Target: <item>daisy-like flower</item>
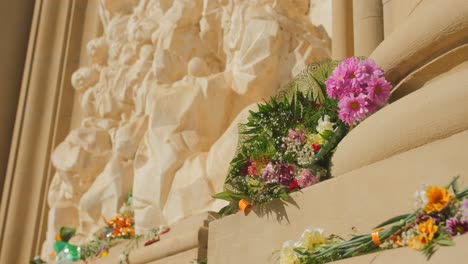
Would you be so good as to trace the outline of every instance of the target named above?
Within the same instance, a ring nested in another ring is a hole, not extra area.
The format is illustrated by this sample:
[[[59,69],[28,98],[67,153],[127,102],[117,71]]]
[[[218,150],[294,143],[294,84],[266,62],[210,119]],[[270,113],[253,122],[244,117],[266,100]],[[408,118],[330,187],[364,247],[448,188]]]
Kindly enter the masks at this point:
[[[349,125],[353,125],[356,121],[364,119],[369,111],[367,107],[366,97],[362,94],[356,96],[352,95],[343,97],[339,102],[338,105],[340,109],[339,112],[339,118],[344,122]]]
[[[357,79],[361,82],[365,82],[369,81],[372,77],[379,77],[377,78],[383,77],[384,73],[382,69],[376,65],[374,61],[370,59],[366,59],[366,60],[360,62],[358,68],[355,73]]]
[[[464,234],[468,232],[468,221],[464,219],[458,218],[455,217],[448,220],[447,219],[446,225],[448,232],[453,236],[460,235]]]
[[[428,201],[426,207],[425,205],[424,211],[429,214],[435,212],[439,212],[446,208],[449,203],[451,199],[451,196],[447,189],[436,186],[431,186],[426,189],[426,196]]]
[[[356,72],[359,67],[359,59],[352,57],[346,59],[335,68],[333,75],[328,78],[325,82],[327,89],[327,93],[330,98],[336,99],[340,99],[345,96],[351,91],[356,92],[355,90],[361,88],[359,82],[359,81],[356,77]]]
[[[313,185],[319,182],[319,181],[318,177],[314,176],[311,171],[307,169],[303,169],[301,172],[300,176],[299,176],[297,181],[300,187],[303,188]]]
[[[387,103],[388,100],[390,96],[390,91],[392,87],[390,83],[385,80],[385,78],[381,78],[373,76],[370,80],[366,89],[368,94],[368,99],[372,102],[376,104],[378,106],[382,106]]]

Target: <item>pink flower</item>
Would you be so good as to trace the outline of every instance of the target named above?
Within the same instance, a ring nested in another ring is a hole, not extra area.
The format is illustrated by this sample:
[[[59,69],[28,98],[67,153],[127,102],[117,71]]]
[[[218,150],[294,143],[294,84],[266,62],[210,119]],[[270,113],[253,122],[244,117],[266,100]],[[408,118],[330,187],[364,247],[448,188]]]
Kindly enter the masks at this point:
[[[303,169],[301,173],[297,180],[299,187],[304,188],[315,184],[319,182],[319,179],[311,173],[311,171],[307,169]]]
[[[374,76],[375,77],[371,77],[370,81],[368,82],[367,91],[369,100],[370,100],[378,106],[382,106],[386,104],[390,96],[390,91],[392,87],[390,83],[388,82],[383,78]]]
[[[327,93],[330,98],[335,99],[340,99],[350,93],[354,93],[359,92],[362,88],[359,81],[356,77],[356,72],[359,67],[359,59],[352,57],[347,59],[346,59],[335,68],[333,75],[328,78],[325,82],[327,89]]]
[[[288,133],[288,138],[291,140],[297,140],[300,144],[304,144],[305,142],[305,138],[306,136],[304,132],[300,130],[296,130],[290,129]]]
[[[278,182],[278,175],[275,171],[275,167],[273,163],[271,162],[269,162],[262,171],[262,177],[264,182],[269,183]]]
[[[361,94],[357,96],[352,95],[343,97],[339,102],[338,105],[340,109],[339,112],[339,118],[348,125],[352,125],[355,121],[364,119],[369,111],[366,100],[366,95]]]
[[[369,81],[372,77],[375,77],[380,78],[384,76],[384,73],[382,69],[376,65],[374,61],[370,59],[366,59],[366,60],[360,62],[357,70],[356,71],[356,77],[359,81],[364,83],[365,82]]]

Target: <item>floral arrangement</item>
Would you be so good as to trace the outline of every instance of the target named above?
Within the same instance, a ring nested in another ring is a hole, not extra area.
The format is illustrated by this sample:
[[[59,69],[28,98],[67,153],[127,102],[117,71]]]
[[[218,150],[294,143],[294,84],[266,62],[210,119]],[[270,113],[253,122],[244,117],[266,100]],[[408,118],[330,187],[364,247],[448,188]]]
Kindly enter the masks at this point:
[[[159,241],[161,235],[165,234],[170,231],[169,227],[162,225],[159,227],[151,230],[145,235],[135,235],[133,218],[134,216],[132,202],[133,198],[130,192],[125,202],[120,209],[118,214],[109,221],[103,216],[103,220],[106,226],[96,233],[92,239],[86,243],[79,246],[70,244],[69,241],[76,233],[76,229],[67,227],[62,227],[54,245],[55,252],[50,256],[55,257],[55,263],[71,263],[80,259],[86,261],[96,258],[106,257],[109,253],[110,248],[126,240],[128,241],[125,249],[121,254],[119,258],[119,263],[129,263],[128,259],[130,252],[139,246],[139,241],[143,236],[145,239],[144,247],[150,245]],[[43,264],[47,263],[39,257],[37,257],[30,261],[30,264]]]
[[[234,213],[240,210],[248,213],[254,205],[262,205],[278,198],[286,200],[290,193],[315,184],[329,178],[330,159],[337,145],[350,129],[387,103],[392,86],[384,79],[383,72],[372,60],[361,60],[357,58],[349,58],[340,63],[332,62],[311,65],[291,82],[279,95],[264,103],[259,104],[256,112],[251,111],[247,123],[241,126],[238,151],[231,162],[223,193],[216,194],[214,198],[227,200],[231,203],[219,211],[221,215]]]
[[[429,260],[439,246],[450,246],[454,245],[452,237],[468,233],[468,189],[458,191],[457,177],[446,187],[429,186],[420,191],[416,192],[416,204],[418,208],[414,213],[398,216],[388,220],[378,226],[372,234],[356,236],[347,241],[335,235],[325,236],[324,230],[312,228],[305,230],[299,242],[288,241],[283,244],[279,262],[283,264],[296,264],[303,263],[316,264],[329,262],[388,249],[403,247],[409,247],[422,252]]]

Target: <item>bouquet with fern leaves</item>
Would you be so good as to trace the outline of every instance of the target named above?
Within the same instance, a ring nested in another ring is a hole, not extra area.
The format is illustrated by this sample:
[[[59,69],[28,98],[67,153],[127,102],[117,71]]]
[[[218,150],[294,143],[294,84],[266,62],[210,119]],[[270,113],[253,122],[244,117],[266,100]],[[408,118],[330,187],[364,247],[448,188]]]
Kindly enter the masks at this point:
[[[237,152],[231,162],[223,192],[216,194],[214,198],[226,200],[230,204],[219,210],[221,215],[234,213],[240,210],[247,213],[255,205],[263,205],[277,198],[287,200],[290,193],[330,178],[330,160],[337,145],[350,129],[385,104],[388,100],[391,87],[383,76],[383,71],[370,60],[361,60],[357,58],[349,58],[340,63],[335,61],[312,64],[290,82],[279,94],[268,101],[258,105],[258,112],[250,111],[248,122],[240,127],[240,139]]]

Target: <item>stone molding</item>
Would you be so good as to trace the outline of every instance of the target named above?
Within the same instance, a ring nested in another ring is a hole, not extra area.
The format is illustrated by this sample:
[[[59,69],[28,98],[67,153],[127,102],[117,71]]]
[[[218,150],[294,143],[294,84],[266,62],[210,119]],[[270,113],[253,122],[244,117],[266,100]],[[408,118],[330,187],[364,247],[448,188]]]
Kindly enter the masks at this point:
[[[69,81],[72,73],[78,66],[81,44],[82,32],[88,0],[37,0],[35,4],[26,60],[18,106],[14,131],[2,200],[0,215],[0,244],[0,263],[27,263],[33,256],[38,255],[45,237],[47,214],[47,199],[46,194],[53,173],[53,169],[50,163],[50,155],[53,148],[68,134],[73,103],[74,92]]]

